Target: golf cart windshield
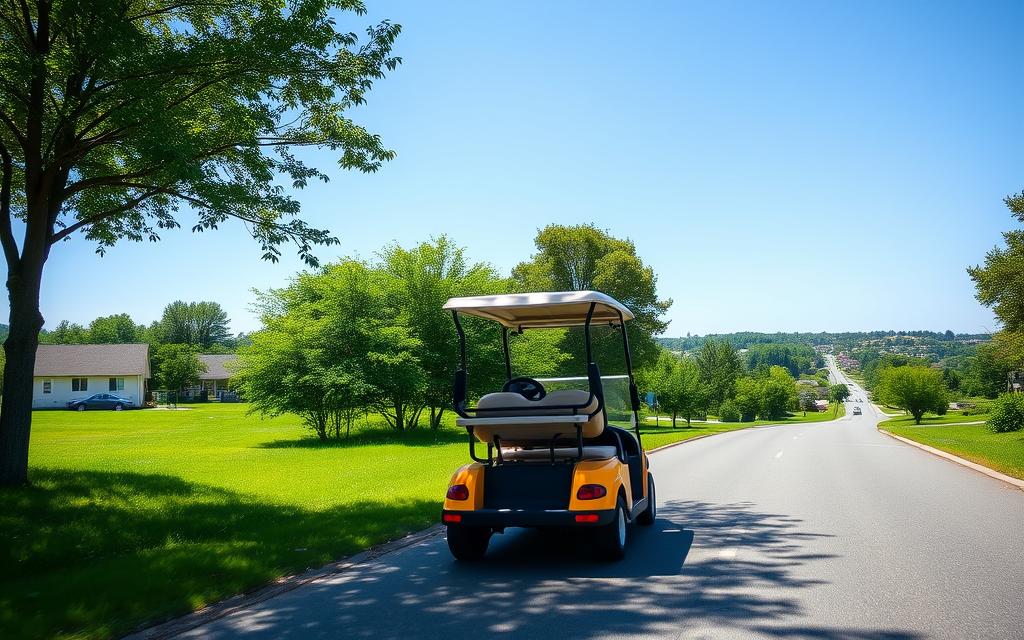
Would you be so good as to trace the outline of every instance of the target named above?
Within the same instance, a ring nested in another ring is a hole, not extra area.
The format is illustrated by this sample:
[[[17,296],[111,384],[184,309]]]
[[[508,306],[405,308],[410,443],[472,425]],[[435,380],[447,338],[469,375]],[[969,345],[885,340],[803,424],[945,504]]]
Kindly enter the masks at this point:
[[[500,452],[503,444],[534,445],[542,443],[552,448],[571,439],[583,457],[583,440],[599,438],[610,420],[623,421],[629,417],[639,440],[636,415],[639,399],[633,375],[625,322],[634,317],[628,308],[609,296],[596,291],[569,291],[451,298],[443,307],[451,312],[459,337],[460,367],[456,372],[453,397],[458,424],[469,431],[472,457],[480,462],[472,445],[478,440],[488,445],[488,463],[491,450]],[[509,348],[509,331],[583,326],[587,376],[576,378],[551,378],[540,380],[513,373]],[[506,381],[501,389],[484,395],[471,407],[468,402],[468,360],[465,334],[460,321],[460,313],[491,320],[501,324]],[[624,393],[606,391],[598,365],[593,358],[591,327],[596,323],[620,333],[627,375],[611,377],[612,387],[624,387]]]

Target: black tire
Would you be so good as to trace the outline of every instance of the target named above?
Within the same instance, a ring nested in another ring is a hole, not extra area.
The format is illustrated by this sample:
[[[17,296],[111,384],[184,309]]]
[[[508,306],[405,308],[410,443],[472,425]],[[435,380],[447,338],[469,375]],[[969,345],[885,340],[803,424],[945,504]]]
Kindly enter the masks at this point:
[[[610,523],[594,531],[599,555],[604,559],[614,561],[621,560],[625,555],[625,549],[628,537],[628,516],[624,501],[620,498],[617,503],[616,518]]]
[[[114,406],[113,410],[116,411],[123,411],[125,408],[123,404],[118,404]]]
[[[447,527],[447,541],[450,552],[459,561],[474,561],[482,559],[486,552],[492,532],[490,528],[453,525]]]
[[[639,514],[636,519],[637,523],[643,526],[649,526],[654,524],[657,514],[656,491],[653,475],[648,473],[648,501],[647,506],[644,511]]]
[[[75,406],[75,410],[78,411],[85,411],[86,409],[86,405],[84,404],[80,404]]]

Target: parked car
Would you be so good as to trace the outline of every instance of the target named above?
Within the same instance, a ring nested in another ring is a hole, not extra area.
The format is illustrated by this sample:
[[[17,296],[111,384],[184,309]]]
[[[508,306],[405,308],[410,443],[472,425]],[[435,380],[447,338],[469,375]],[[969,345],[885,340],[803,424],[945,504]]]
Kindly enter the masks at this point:
[[[862,413],[861,407],[857,406],[856,405],[853,409],[852,413],[855,415],[861,415]]]
[[[133,408],[134,404],[129,400],[112,394],[104,393],[98,393],[83,399],[74,400],[67,403],[67,408],[72,410],[83,411],[90,409],[103,409],[119,411],[126,409]]]

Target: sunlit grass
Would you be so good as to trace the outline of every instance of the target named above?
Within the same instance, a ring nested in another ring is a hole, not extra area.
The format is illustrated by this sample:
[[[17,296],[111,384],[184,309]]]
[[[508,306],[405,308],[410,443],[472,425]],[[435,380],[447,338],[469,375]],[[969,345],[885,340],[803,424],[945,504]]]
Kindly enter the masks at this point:
[[[912,419],[908,425],[904,419],[886,421],[878,426],[893,433],[956,455],[1014,477],[1024,479],[1024,432],[992,433],[985,424],[973,425],[944,425],[914,426]],[[965,421],[977,420],[977,416],[961,417]]]

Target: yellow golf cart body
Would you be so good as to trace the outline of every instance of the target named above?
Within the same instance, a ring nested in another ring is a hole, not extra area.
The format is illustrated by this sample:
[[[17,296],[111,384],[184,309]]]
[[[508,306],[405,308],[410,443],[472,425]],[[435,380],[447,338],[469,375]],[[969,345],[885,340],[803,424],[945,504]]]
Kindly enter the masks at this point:
[[[484,555],[491,535],[508,527],[579,527],[592,529],[594,541],[602,555],[613,558],[623,557],[628,523],[653,524],[656,512],[654,485],[640,441],[637,413],[640,403],[633,373],[625,323],[634,317],[627,307],[610,297],[595,291],[572,291],[451,298],[443,307],[452,312],[460,343],[460,368],[456,371],[453,395],[458,425],[468,430],[472,462],[458,469],[451,478],[441,517],[448,528],[448,544],[457,559],[478,559]],[[540,380],[512,374],[508,332],[583,326],[587,367],[585,389],[561,389],[548,392]],[[459,314],[489,319],[501,324],[506,380],[501,390],[481,396],[473,406],[469,405],[466,341]],[[627,398],[630,429],[611,425],[601,373],[591,354],[591,326],[609,326],[621,334],[626,367]],[[477,455],[477,444],[486,445],[486,456]]]

